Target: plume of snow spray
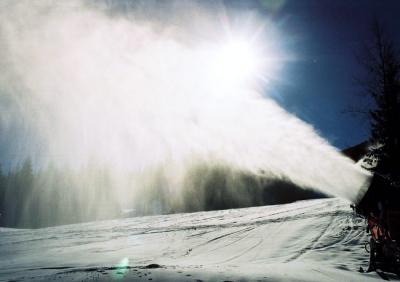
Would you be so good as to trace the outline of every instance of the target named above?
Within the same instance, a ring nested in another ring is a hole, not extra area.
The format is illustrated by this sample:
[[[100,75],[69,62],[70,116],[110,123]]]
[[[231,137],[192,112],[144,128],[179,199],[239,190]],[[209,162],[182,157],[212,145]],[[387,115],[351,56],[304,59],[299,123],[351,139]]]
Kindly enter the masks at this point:
[[[368,180],[368,175],[343,156],[318,135],[311,126],[286,112],[270,99],[265,97],[253,83],[245,83],[239,79],[225,79],[224,73],[216,73],[220,30],[210,15],[215,12],[193,5],[180,12],[171,13],[168,20],[147,18],[139,4],[123,16],[116,14],[106,5],[95,5],[91,2],[59,5],[33,1],[3,1],[0,16],[0,125],[3,156],[17,163],[28,156],[32,157],[37,168],[53,162],[77,168],[91,161],[111,166],[116,174],[129,171],[140,176],[130,185],[116,181],[115,188],[123,198],[148,181],[161,169],[165,182],[178,193],[188,171],[195,163],[224,164],[236,170],[279,179],[287,179],[303,187],[310,187],[328,194],[354,200],[359,190]],[[269,67],[278,67],[278,62]]]

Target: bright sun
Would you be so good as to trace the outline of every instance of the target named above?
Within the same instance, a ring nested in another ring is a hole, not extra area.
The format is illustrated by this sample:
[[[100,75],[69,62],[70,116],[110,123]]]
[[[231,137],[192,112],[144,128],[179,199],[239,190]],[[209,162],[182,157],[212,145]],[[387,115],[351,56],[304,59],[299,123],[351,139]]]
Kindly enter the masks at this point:
[[[254,76],[257,71],[260,71],[256,51],[252,48],[251,44],[243,40],[235,40],[227,43],[226,45],[222,46],[218,64],[220,65],[220,70],[222,74],[227,76],[233,79],[246,79]]]
[[[274,57],[274,53],[269,50],[269,52],[261,52],[261,45],[260,41],[256,44],[250,40],[248,40],[241,38],[234,38],[219,45],[216,50],[215,56],[213,60],[213,75],[223,83],[232,84],[253,82],[260,79],[266,82],[270,76],[271,77],[275,75],[275,69],[272,63],[278,63]],[[269,57],[265,57],[267,53]]]

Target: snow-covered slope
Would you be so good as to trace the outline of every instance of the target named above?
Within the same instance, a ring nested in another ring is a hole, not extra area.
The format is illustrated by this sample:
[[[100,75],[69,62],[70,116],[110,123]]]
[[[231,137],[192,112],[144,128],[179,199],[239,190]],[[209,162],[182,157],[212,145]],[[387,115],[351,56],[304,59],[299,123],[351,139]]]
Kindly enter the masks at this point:
[[[298,202],[290,204],[218,211],[143,217],[70,225],[32,230],[0,229],[0,280],[35,281],[61,280],[70,281],[94,280],[159,281],[345,281],[370,281],[380,279],[376,273],[364,274],[357,272],[360,266],[367,267],[368,256],[363,247],[366,237],[363,220],[355,216],[346,202],[339,199],[324,199]]]

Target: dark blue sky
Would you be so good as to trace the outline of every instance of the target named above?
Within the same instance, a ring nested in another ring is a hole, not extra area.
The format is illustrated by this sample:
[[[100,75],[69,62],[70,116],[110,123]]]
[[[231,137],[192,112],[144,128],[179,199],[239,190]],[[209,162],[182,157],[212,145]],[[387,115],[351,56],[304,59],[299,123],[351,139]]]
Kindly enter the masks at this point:
[[[375,17],[384,24],[387,31],[400,46],[400,1],[395,0],[391,1],[355,0],[351,1],[341,0],[330,1],[326,0],[292,0],[271,2],[281,4],[272,6],[270,1],[224,1],[225,5],[237,9],[256,9],[261,15],[271,18],[276,21],[287,39],[286,46],[298,59],[286,65],[282,81],[278,82],[272,93],[272,97],[287,110],[314,126],[330,143],[339,148],[344,148],[355,144],[368,138],[369,130],[368,121],[361,116],[356,116],[343,112],[352,107],[356,107],[366,102],[360,94],[360,87],[355,81],[355,77],[359,76],[361,69],[355,58],[355,54],[363,43],[371,38],[370,27]]]

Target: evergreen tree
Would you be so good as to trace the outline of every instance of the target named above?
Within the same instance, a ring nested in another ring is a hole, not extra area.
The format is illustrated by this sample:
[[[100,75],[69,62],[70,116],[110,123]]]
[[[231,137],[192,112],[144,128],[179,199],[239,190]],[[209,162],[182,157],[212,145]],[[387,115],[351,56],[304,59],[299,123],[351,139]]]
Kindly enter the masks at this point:
[[[393,41],[388,38],[384,31],[383,27],[376,21],[373,27],[373,39],[370,44],[366,45],[360,61],[366,73],[366,79],[364,84],[366,93],[374,101],[374,108],[370,109],[369,113],[371,128],[371,143],[374,144],[367,155],[366,162],[371,165],[375,160],[377,163],[373,170],[396,181],[400,180],[400,58]]]

